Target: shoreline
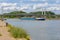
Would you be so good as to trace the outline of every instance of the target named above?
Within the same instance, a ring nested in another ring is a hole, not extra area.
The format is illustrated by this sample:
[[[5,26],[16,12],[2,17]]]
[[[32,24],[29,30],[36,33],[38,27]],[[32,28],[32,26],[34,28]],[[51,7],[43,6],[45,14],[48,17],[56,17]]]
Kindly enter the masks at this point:
[[[10,29],[9,26],[10,24],[7,24],[6,26],[6,22],[1,20],[0,21],[0,33],[1,37],[0,35],[0,40],[17,40],[13,37],[12,37],[10,32],[7,31]],[[26,40],[28,39],[22,38],[18,38],[18,40]],[[14,27],[15,26],[13,26],[13,27]],[[12,25],[11,25],[11,26],[12,26]]]

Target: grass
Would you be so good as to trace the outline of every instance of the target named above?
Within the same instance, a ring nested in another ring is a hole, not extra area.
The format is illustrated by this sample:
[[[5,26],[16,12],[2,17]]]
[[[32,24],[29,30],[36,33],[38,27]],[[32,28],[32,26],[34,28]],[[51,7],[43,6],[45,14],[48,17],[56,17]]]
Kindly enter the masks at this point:
[[[12,25],[8,25],[9,28],[11,28],[7,31],[10,32],[11,35],[15,38],[24,38],[28,40],[31,40],[28,38],[30,38],[26,31],[22,28],[14,27]]]
[[[1,36],[2,36],[1,32],[0,35]]]

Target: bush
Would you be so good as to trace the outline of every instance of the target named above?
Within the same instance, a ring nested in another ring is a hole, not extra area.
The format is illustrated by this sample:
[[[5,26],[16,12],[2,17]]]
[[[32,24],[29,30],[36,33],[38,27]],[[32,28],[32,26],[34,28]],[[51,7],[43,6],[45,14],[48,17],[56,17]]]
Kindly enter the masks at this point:
[[[15,27],[10,27],[9,33],[10,32],[14,38],[26,38],[28,35],[26,31],[24,29]]]
[[[12,25],[8,24],[8,28],[9,28],[8,32],[10,32],[13,37],[16,38],[24,38],[28,40],[30,40],[30,38],[26,31],[22,28],[14,27]]]
[[[1,34],[0,34],[1,37],[3,35]]]

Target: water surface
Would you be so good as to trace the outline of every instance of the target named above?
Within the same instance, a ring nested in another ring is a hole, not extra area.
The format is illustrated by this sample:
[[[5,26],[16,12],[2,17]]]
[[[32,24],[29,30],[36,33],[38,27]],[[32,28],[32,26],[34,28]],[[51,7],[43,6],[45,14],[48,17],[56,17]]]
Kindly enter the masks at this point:
[[[9,19],[5,22],[9,22],[8,23],[13,25],[17,27],[23,27],[26,31],[27,29],[27,31],[30,35],[32,40],[60,40],[60,20],[50,20],[42,21],[38,21],[32,20],[34,21],[30,20],[26,20],[14,19]]]

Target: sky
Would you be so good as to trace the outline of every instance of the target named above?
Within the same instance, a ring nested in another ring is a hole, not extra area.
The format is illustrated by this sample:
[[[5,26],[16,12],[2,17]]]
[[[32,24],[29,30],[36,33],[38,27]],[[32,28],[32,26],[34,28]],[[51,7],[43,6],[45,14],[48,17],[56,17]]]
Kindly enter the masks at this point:
[[[28,12],[30,12],[35,11],[33,12],[38,11],[52,11],[56,13],[56,14],[60,14],[60,0],[0,0],[0,14],[7,12],[15,11],[19,11],[22,10]]]

